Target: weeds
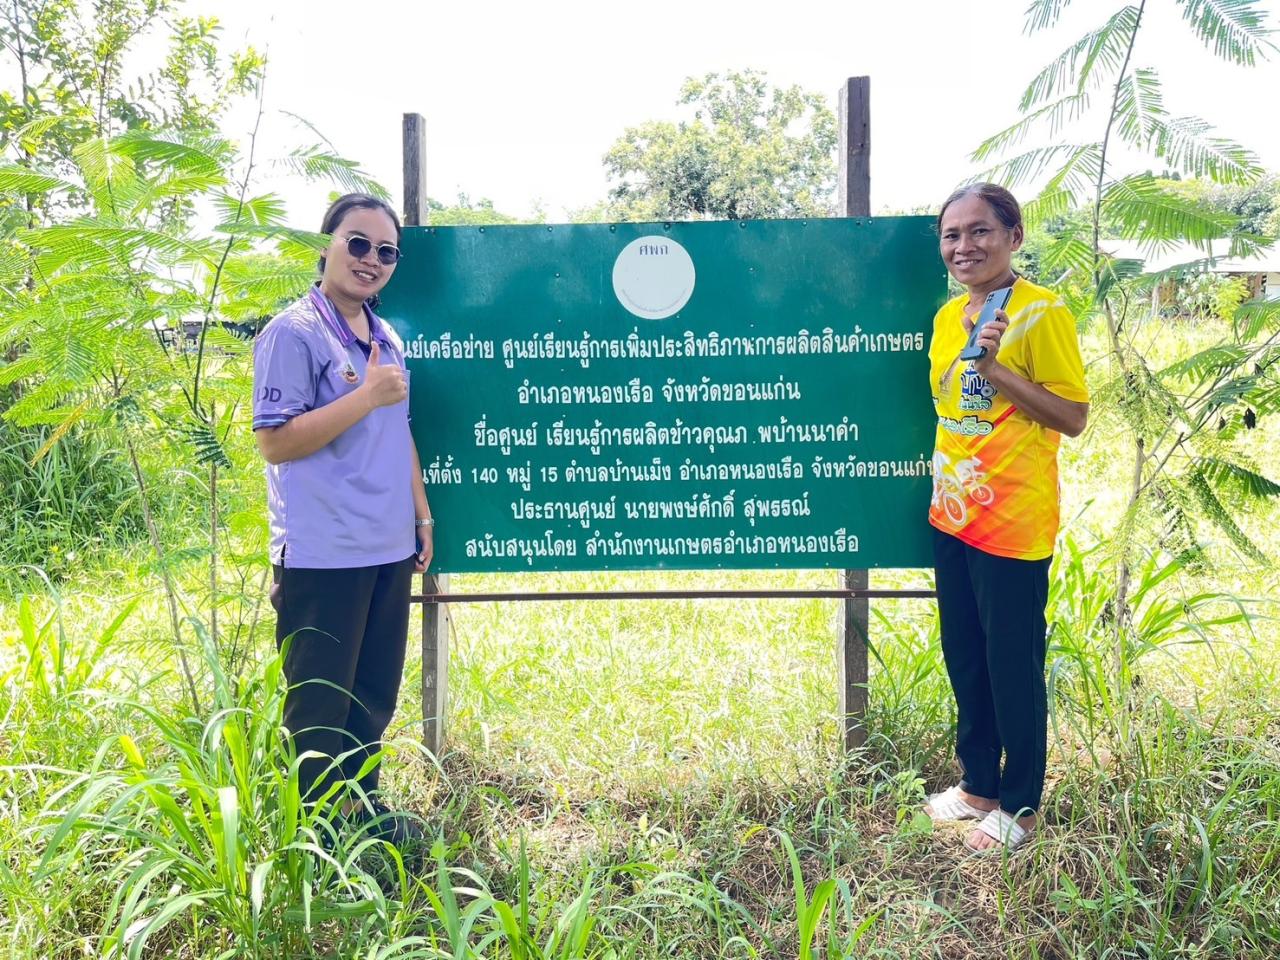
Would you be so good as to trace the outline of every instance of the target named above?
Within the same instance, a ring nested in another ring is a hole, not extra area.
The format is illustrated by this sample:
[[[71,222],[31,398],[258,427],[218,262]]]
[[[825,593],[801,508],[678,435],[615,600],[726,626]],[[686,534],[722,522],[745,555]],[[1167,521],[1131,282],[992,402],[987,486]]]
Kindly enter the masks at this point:
[[[205,717],[179,708],[175,680],[138,686],[148,696],[123,698],[102,689],[120,680],[107,666],[140,610],[126,611],[87,641],[72,637],[59,610],[25,598],[15,607],[17,656],[5,679],[7,753],[0,824],[0,894],[15,955],[256,957],[323,956],[562,958],[580,957],[1095,956],[1268,956],[1280,945],[1273,916],[1280,897],[1280,765],[1272,684],[1259,681],[1257,710],[1182,704],[1152,683],[1133,704],[1134,749],[1125,752],[1104,707],[1106,653],[1092,649],[1088,627],[1106,597],[1060,585],[1088,581],[1087,552],[1067,550],[1059,561],[1055,594],[1055,746],[1043,827],[1025,853],[1005,862],[968,859],[958,830],[936,829],[917,815],[926,787],[950,775],[944,741],[950,715],[937,650],[923,619],[880,617],[873,736],[866,750],[840,763],[830,702],[810,699],[758,724],[788,685],[817,688],[832,671],[833,651],[821,648],[831,611],[804,603],[780,614],[795,641],[787,658],[764,657],[725,677],[679,657],[683,629],[697,633],[706,614],[690,604],[657,630],[630,612],[544,608],[526,634],[505,619],[506,668],[483,676],[472,658],[493,655],[486,611],[458,618],[463,703],[499,703],[543,670],[543,707],[592,684],[587,713],[670,725],[660,758],[628,730],[598,730],[594,749],[620,752],[617,762],[576,770],[581,718],[547,711],[538,738],[527,738],[491,712],[488,733],[457,726],[458,746],[438,763],[405,740],[387,747],[398,758],[385,777],[436,839],[417,866],[366,836],[348,834],[297,801],[296,765],[279,724],[282,683],[278,659],[263,661],[236,681],[208,643],[204,646]],[[1224,629],[1249,628],[1255,607],[1198,591],[1177,604],[1159,597],[1164,567],[1154,564],[1133,662],[1147,675],[1152,655],[1190,641],[1198,649]],[[716,617],[721,655],[752,650],[761,622],[757,613]],[[576,661],[542,660],[559,617],[573,620],[580,643],[600,643]],[[672,687],[720,708],[674,714],[632,693],[643,685]],[[1250,660],[1229,646],[1217,650],[1220,664]],[[684,772],[654,784],[659,764]]]

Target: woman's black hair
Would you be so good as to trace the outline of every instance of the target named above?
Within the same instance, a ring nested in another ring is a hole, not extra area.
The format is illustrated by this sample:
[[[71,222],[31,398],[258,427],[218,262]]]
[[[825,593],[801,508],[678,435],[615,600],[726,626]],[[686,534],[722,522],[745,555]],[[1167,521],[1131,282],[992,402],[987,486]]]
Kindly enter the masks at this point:
[[[983,200],[991,207],[1000,223],[1007,229],[1012,230],[1024,227],[1020,205],[1011,192],[998,184],[987,182],[979,182],[962,187],[952,193],[942,205],[937,218],[936,227],[940,233],[943,215],[951,204],[965,197],[976,196]]]
[[[320,232],[329,235],[333,234],[347,214],[354,209],[371,209],[383,211],[391,220],[395,228],[397,246],[401,238],[402,228],[397,212],[386,202],[369,194],[359,193],[350,193],[337,198],[327,210],[322,221]],[[318,268],[322,275],[325,268],[326,258],[322,253],[318,261]]]

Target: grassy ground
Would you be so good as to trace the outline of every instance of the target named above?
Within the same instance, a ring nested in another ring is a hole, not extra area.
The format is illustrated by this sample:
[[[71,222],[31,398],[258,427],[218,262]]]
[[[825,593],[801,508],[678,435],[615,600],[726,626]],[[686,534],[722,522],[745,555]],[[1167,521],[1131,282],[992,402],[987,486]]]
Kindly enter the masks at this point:
[[[840,754],[836,709],[835,602],[497,603],[453,608],[450,746],[438,760],[416,748],[421,661],[412,653],[386,784],[439,840],[424,863],[403,874],[384,856],[346,841],[324,854],[325,825],[292,808],[275,722],[280,694],[254,571],[242,589],[248,605],[222,608],[223,631],[242,625],[238,658],[202,652],[198,633],[188,632],[188,651],[201,668],[201,719],[188,721],[161,596],[141,551],[96,554],[62,587],[0,597],[0,938],[12,956],[745,957],[1273,957],[1280,948],[1280,640],[1269,604],[1237,601],[1277,596],[1276,572],[1220,549],[1211,575],[1142,571],[1141,640],[1126,651],[1134,695],[1116,703],[1101,681],[1113,667],[1107,600],[1114,588],[1106,548],[1121,506],[1127,454],[1102,424],[1063,456],[1070,543],[1060,550],[1051,603],[1053,728],[1043,828],[1025,852],[1006,860],[967,856],[959,829],[934,829],[917,811],[927,792],[952,782],[951,705],[927,602],[876,602],[869,745],[853,757]],[[588,574],[532,577],[456,577],[456,591],[687,586],[690,575]],[[1265,423],[1244,441],[1270,476],[1280,472],[1276,427]],[[1280,549],[1274,508],[1247,515],[1245,529],[1274,557]],[[1173,326],[1161,347],[1177,355],[1211,332]],[[833,572],[773,574],[770,585],[834,585]],[[760,584],[765,574],[697,575],[703,586]],[[921,583],[923,573],[878,572],[877,583]],[[183,582],[194,596],[202,574],[192,566]]]

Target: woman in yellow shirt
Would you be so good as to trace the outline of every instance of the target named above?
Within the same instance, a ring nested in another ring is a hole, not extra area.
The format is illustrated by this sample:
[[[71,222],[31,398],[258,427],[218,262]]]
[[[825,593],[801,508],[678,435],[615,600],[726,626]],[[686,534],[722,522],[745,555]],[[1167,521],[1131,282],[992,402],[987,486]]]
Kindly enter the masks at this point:
[[[977,820],[965,843],[973,850],[1014,849],[1034,827],[1043,789],[1047,748],[1046,607],[1049,567],[1059,522],[1057,452],[1061,433],[1077,437],[1087,424],[1088,402],[1074,319],[1058,295],[1015,274],[1010,259],[1025,239],[1021,211],[1013,194],[994,184],[980,183],[957,190],[944,204],[938,218],[941,255],[949,272],[966,290],[936,313],[930,349],[930,378],[938,420],[933,465],[933,495],[929,519],[934,528],[935,563],[942,650],[957,705],[957,751],[962,781],[932,798],[925,811],[936,820]],[[986,351],[970,362],[959,358],[988,293],[1012,287],[1008,304],[980,332],[976,343]]]

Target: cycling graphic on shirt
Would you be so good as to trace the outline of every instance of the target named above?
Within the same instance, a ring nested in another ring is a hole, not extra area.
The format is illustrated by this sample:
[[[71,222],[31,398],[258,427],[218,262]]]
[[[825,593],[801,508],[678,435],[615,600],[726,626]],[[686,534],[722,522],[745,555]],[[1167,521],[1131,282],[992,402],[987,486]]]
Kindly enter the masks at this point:
[[[964,526],[968,520],[967,498],[971,498],[979,506],[988,506],[994,502],[995,494],[985,482],[987,475],[981,468],[981,461],[975,457],[961,459],[953,464],[945,454],[936,451],[933,460],[933,487],[932,502],[934,506],[940,507],[951,523],[958,527]]]
[[[971,363],[961,374],[959,408],[965,411],[982,411],[991,410],[997,392],[994,386],[977,372]]]

